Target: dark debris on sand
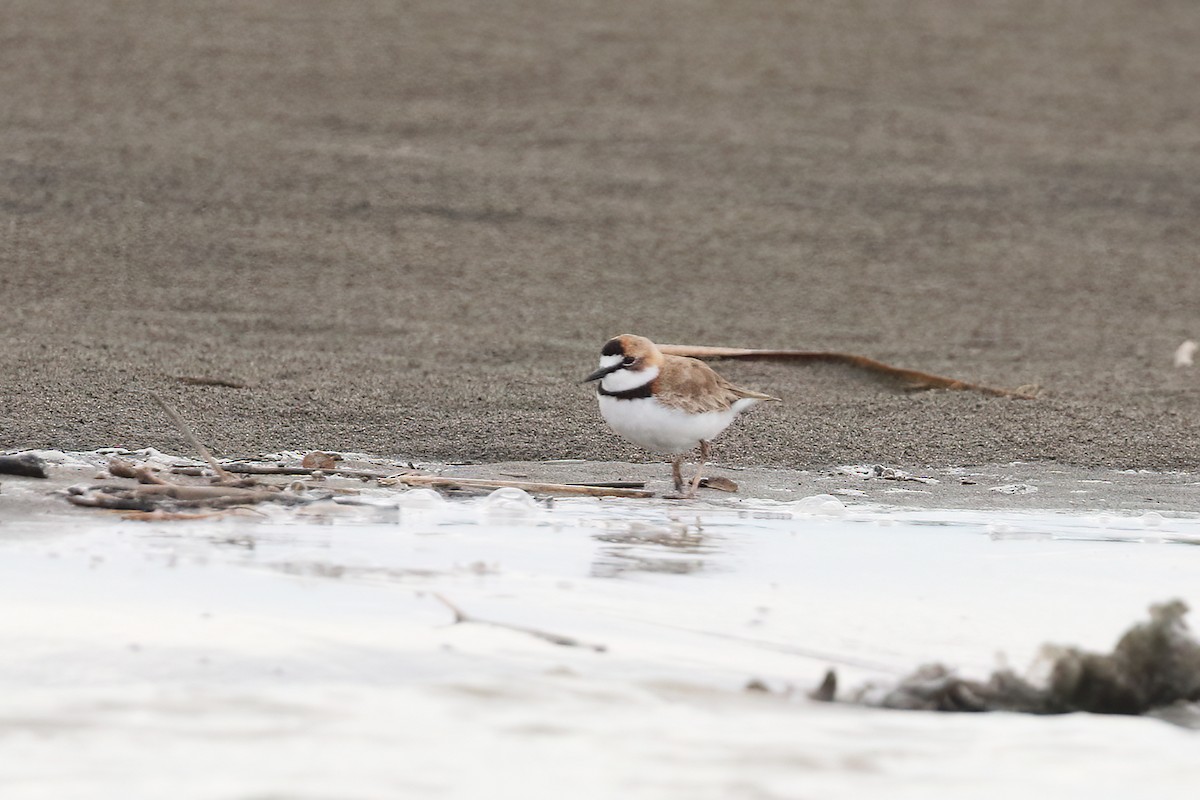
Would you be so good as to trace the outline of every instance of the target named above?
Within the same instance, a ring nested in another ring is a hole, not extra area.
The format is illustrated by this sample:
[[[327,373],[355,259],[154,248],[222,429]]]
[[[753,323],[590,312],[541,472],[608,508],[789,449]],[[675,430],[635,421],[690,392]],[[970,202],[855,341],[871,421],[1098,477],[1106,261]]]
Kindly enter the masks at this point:
[[[44,479],[48,477],[44,461],[36,455],[29,453],[22,453],[15,455],[0,455],[0,474],[3,474]]]
[[[1141,715],[1164,711],[1160,715],[1180,723],[1177,712],[1182,704],[1200,702],[1200,643],[1190,633],[1184,619],[1189,607],[1179,599],[1150,607],[1150,620],[1130,627],[1109,654],[1092,653],[1074,647],[1046,646],[1042,653],[1051,666],[1045,686],[1036,685],[1007,669],[997,670],[986,682],[961,678],[943,664],[927,664],[891,687],[874,684],[858,689],[848,700],[853,703],[892,709],[963,712],[1003,711],[1036,714],[1060,714],[1080,711],[1101,714]],[[833,700],[836,675],[830,670],[821,686],[826,690],[813,695],[817,699]]]

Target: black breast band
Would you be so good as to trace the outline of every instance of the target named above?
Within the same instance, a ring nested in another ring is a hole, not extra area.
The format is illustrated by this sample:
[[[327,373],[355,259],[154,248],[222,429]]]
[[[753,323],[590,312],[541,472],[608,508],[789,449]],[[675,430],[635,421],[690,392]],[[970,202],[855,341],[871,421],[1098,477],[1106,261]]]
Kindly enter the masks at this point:
[[[598,394],[621,400],[626,400],[644,398],[648,398],[652,396],[652,392],[651,385],[654,381],[650,381],[640,386],[627,390],[613,392],[605,389],[602,384],[598,384],[597,389]]]

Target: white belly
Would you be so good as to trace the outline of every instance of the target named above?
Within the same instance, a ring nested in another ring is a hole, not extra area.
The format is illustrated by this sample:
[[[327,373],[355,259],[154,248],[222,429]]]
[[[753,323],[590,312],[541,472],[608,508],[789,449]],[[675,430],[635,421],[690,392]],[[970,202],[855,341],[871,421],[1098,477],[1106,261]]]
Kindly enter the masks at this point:
[[[668,454],[684,453],[698,447],[701,440],[710,440],[718,435],[731,423],[738,413],[757,401],[741,400],[728,410],[691,414],[662,405],[654,398],[617,399],[609,396],[597,395],[601,414],[613,430],[626,439],[648,450]]]

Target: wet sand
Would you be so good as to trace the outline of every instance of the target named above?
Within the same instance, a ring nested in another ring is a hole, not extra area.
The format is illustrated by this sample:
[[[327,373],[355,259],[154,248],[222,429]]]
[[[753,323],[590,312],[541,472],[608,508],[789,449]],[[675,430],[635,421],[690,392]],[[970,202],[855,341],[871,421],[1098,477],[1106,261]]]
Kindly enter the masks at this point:
[[[1200,251],[1200,7],[1188,2],[1064,6],[1023,3],[807,4],[320,3],[310,0],[219,5],[20,1],[6,4],[0,87],[0,448],[146,446],[181,452],[186,444],[145,394],[151,389],[174,401],[220,455],[316,447],[438,460],[648,459],[603,428],[582,378],[606,337],[626,330],[677,343],[843,350],[982,383],[1044,387],[1036,402],[947,393],[899,394],[833,369],[727,364],[729,377],[788,401],[756,413],[719,442],[718,457],[728,464],[797,468],[864,462],[904,467],[1004,464],[1013,460],[1084,467],[1184,469],[1199,466],[1197,372],[1172,367],[1173,349],[1200,331],[1196,253]],[[180,378],[220,379],[238,387],[184,384]]]
[[[1121,470],[1072,467],[1060,464],[1016,463],[978,467],[930,468],[911,472],[881,465],[859,464],[800,470],[713,463],[704,474],[734,482],[727,490],[702,488],[694,499],[676,500],[667,464],[607,461],[563,460],[549,461],[496,462],[474,465],[415,462],[422,473],[459,479],[478,478],[510,482],[594,484],[608,482],[631,482],[653,493],[652,507],[666,499],[667,506],[685,514],[691,509],[725,508],[742,501],[792,502],[812,497],[836,498],[836,503],[859,509],[889,508],[894,511],[939,509],[1013,513],[1060,512],[1088,514],[1099,537],[1116,518],[1142,518],[1150,531],[1167,516],[1187,516],[1200,506],[1200,474],[1184,471]],[[95,510],[69,506],[63,493],[74,485],[135,485],[136,480],[114,479],[106,468],[111,454],[39,451],[48,479],[0,475],[6,520],[18,525],[48,514],[97,519]],[[375,482],[330,474],[313,483],[313,488],[357,493]],[[343,466],[385,474],[396,470],[397,462],[348,453]],[[150,463],[158,470],[174,464],[202,465],[197,459],[166,454],[150,455]],[[284,476],[259,476],[267,484],[285,485],[295,478]],[[120,455],[140,465],[145,462],[147,452]],[[452,498],[471,497],[490,490],[451,492]],[[201,482],[166,473],[162,477],[180,483]],[[398,485],[383,494],[391,499],[406,488]],[[297,459],[282,458],[276,463],[297,466]],[[555,495],[534,491],[540,499]]]

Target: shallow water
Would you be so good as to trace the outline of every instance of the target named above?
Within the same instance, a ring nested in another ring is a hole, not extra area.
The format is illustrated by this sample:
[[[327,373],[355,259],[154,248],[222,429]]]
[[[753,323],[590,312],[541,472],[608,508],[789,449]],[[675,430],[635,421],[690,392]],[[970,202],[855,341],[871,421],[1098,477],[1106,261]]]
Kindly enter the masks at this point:
[[[476,500],[448,502],[425,490],[366,496],[378,506],[324,505],[198,522],[137,523],[99,514],[51,513],[0,522],[0,797],[120,798],[669,797],[1006,797],[1035,785],[1054,797],[1195,794],[1198,733],[1153,719],[1092,716],[952,715],[879,710],[806,699],[827,667],[836,667],[845,690],[871,680],[893,680],[933,660],[982,678],[1001,661],[1026,670],[1045,641],[1106,650],[1152,603],[1177,596],[1200,609],[1200,518],[1195,515],[1071,515],[1048,512],[912,511],[813,497],[790,503],[751,500],[687,505],[643,501],[558,500],[546,505],[510,489]],[[478,621],[459,624],[439,595]],[[749,680],[760,680],[777,693],[745,693]],[[580,646],[554,644],[534,631],[569,638]]]

